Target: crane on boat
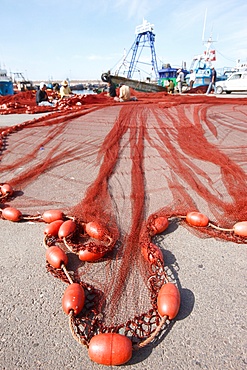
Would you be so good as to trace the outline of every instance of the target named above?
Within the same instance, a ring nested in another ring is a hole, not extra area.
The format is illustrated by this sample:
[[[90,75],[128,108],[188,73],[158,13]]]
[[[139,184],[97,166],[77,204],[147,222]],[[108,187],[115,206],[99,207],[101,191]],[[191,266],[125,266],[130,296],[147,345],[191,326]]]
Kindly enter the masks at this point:
[[[155,34],[153,33],[154,27],[154,25],[148,22],[144,19],[142,25],[136,27],[136,32],[135,30],[136,38],[130,50],[132,50],[132,57],[130,62],[129,69],[127,74],[127,78],[132,78],[135,70],[138,63],[144,63],[139,61],[139,56],[140,58],[141,53],[145,47],[149,47],[151,52],[151,62],[152,68],[155,74],[156,79],[160,78],[159,77],[156,55],[154,44],[155,40]],[[138,58],[137,56],[138,50],[140,51]]]

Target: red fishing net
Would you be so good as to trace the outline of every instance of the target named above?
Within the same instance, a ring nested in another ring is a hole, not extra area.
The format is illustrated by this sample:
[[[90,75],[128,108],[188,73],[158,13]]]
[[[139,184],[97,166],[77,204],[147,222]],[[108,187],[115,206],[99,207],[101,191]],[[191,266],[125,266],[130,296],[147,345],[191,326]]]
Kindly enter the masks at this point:
[[[235,99],[198,96],[170,96],[163,93],[145,94],[134,92],[139,101],[120,104],[103,95],[71,98],[58,111],[13,127],[3,128],[1,136],[1,184],[9,183],[15,190],[12,197],[2,197],[2,212],[8,205],[21,211],[22,218],[41,215],[47,210],[58,209],[62,211],[66,220],[75,221],[76,229],[66,237],[46,236],[46,248],[56,245],[66,252],[69,258],[67,267],[72,281],[63,269],[47,264],[48,270],[55,276],[67,282],[77,282],[84,288],[86,299],[84,307],[78,315],[70,315],[71,330],[78,341],[87,345],[96,334],[112,332],[122,334],[131,339],[134,347],[140,347],[157,334],[163,324],[165,329],[169,323],[169,314],[162,316],[157,308],[157,297],[161,287],[174,279],[172,272],[163,260],[162,254],[153,241],[155,221],[168,219],[183,225],[200,237],[207,236],[222,238],[239,243],[247,243],[246,232],[235,232],[234,225],[242,221],[241,227],[246,229],[247,211],[246,191],[247,175],[247,148],[246,144],[247,124],[247,110],[246,99]],[[186,215],[192,211],[199,212],[207,216],[209,220],[204,227],[194,227],[185,220]],[[103,234],[98,239],[88,234],[85,225],[91,222],[99,223]],[[84,251],[100,255],[95,263],[82,261],[76,257]]]

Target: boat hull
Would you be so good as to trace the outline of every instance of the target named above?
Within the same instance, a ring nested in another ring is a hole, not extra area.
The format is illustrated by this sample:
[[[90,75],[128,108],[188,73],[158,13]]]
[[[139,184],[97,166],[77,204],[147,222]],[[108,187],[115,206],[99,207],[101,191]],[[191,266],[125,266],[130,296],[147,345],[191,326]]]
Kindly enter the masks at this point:
[[[138,91],[145,92],[165,92],[166,88],[162,86],[160,86],[154,83],[135,80],[123,77],[122,76],[112,75],[108,73],[103,73],[101,76],[102,81],[105,82],[111,82],[117,85],[122,84],[128,85],[129,87]]]
[[[13,85],[12,81],[0,81],[0,96],[12,95],[14,94]]]

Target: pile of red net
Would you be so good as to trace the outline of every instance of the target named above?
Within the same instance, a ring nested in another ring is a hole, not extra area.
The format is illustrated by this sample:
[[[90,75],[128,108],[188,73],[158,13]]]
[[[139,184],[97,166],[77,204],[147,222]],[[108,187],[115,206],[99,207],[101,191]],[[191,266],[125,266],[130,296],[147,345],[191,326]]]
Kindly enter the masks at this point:
[[[73,279],[84,287],[88,300],[81,314],[73,319],[76,334],[87,343],[98,332],[112,332],[123,333],[137,343],[151,336],[161,321],[157,308],[157,296],[162,284],[171,280],[169,268],[163,264],[159,250],[152,243],[152,226],[155,219],[159,217],[176,220],[200,236],[207,235],[246,244],[246,237],[234,234],[232,230],[234,223],[247,220],[246,186],[247,180],[247,148],[246,144],[247,124],[247,110],[246,99],[236,99],[183,95],[173,96],[162,93],[148,94],[132,92],[139,100],[134,102],[117,103],[103,94],[84,97],[77,96],[67,100],[56,112],[3,130],[1,136],[1,183],[9,183],[16,191],[9,202],[2,202],[2,210],[8,205],[21,210],[22,214],[36,215],[50,209],[59,209],[69,218],[76,219],[78,231],[66,240],[71,252],[77,254],[79,249],[87,249],[92,252],[102,252],[102,244],[89,244],[85,247],[82,225],[91,222],[98,222],[107,229],[113,241],[107,253],[96,263],[71,261],[68,267],[73,273]],[[197,211],[207,216],[214,227],[190,227],[185,220],[185,215],[192,211]],[[69,282],[62,270],[48,265],[48,269],[57,277]],[[63,245],[63,249],[69,252],[61,240],[57,240],[56,244]],[[143,259],[143,249],[147,251],[148,257]]]

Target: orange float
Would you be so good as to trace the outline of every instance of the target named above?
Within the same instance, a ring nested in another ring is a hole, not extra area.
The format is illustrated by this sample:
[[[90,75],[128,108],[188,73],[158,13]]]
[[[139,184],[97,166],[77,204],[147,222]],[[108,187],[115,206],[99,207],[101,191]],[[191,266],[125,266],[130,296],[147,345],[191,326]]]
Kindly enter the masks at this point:
[[[3,196],[4,196],[8,194],[8,195],[12,195],[14,191],[12,187],[8,184],[3,184],[0,188],[0,190]]]
[[[66,266],[68,262],[68,258],[66,254],[62,249],[57,246],[52,246],[48,248],[46,252],[46,259],[49,263],[49,264],[55,268],[61,268],[62,263],[63,264]]]
[[[233,230],[236,235],[240,236],[247,237],[247,221],[241,221],[243,222],[238,222],[233,226]]]
[[[57,220],[63,220],[64,216],[63,212],[59,210],[48,210],[43,213],[42,218],[45,222],[50,223]]]
[[[60,239],[65,238],[72,234],[76,229],[76,224],[75,222],[71,220],[66,220],[68,221],[63,222],[58,231],[58,236]]]
[[[64,295],[62,299],[62,305],[63,309],[66,314],[69,314],[71,310],[73,311],[75,315],[79,314],[81,311],[84,305],[85,299],[85,294],[84,290],[80,284],[76,283],[72,283],[72,284],[68,286],[64,293]]]
[[[205,227],[208,225],[209,221],[208,217],[200,212],[193,211],[188,213],[187,213],[186,217],[186,221],[192,226],[201,227]]]
[[[175,284],[171,283],[167,283],[161,287],[160,291],[159,291],[157,299],[158,311],[161,316],[168,316],[169,320],[171,320],[176,317],[180,307],[180,293],[178,289]]]
[[[132,343],[130,339],[120,334],[116,333],[103,333],[97,335],[92,338],[89,344],[88,354],[91,360],[99,364],[111,366],[121,365],[127,362],[131,359],[132,355]]]
[[[85,230],[88,235],[93,238],[99,240],[103,241],[109,237],[108,234],[109,233],[107,229],[98,223],[94,221],[90,221],[92,222],[88,222],[85,226]]]
[[[45,234],[48,236],[52,236],[56,237],[58,236],[58,232],[60,228],[64,221],[62,220],[57,220],[52,222],[47,225],[44,231],[44,235]]]
[[[86,250],[80,250],[78,254],[79,259],[82,261],[88,262],[92,262],[96,261],[100,259],[104,256],[105,253],[97,253],[91,252],[85,249]]]
[[[150,231],[150,235],[153,236],[157,234],[161,233],[165,230],[166,230],[169,225],[169,222],[167,218],[162,216],[155,218],[150,226],[151,230]]]
[[[2,210],[2,217],[7,220],[15,222],[17,222],[21,219],[22,215],[22,214],[18,209],[11,207],[6,207],[6,208]]]

